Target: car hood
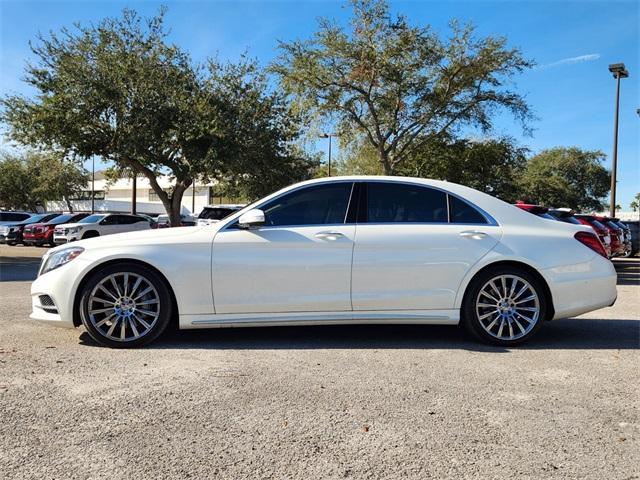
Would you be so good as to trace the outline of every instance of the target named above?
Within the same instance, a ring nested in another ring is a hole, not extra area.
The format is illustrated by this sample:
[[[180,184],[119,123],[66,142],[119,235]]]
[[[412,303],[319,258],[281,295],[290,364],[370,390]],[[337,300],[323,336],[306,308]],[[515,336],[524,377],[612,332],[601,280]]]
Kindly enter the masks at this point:
[[[97,225],[94,223],[64,223],[62,224],[56,224],[55,227],[73,228],[74,227],[86,227],[94,225]]]
[[[204,227],[178,227],[162,229],[151,229],[140,231],[122,233],[105,235],[58,246],[48,251],[53,252],[76,246],[80,246],[89,250],[125,245],[131,246],[140,245],[155,245],[161,243],[170,243],[203,230]],[[69,224],[71,226],[77,226],[78,224]],[[80,224],[78,225],[91,225],[89,224]]]

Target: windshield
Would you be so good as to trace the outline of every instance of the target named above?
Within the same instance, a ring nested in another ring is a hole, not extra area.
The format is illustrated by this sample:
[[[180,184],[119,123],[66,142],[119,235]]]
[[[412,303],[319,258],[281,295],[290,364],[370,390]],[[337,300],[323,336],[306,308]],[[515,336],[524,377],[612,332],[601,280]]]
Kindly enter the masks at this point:
[[[200,213],[199,218],[201,219],[220,220],[237,211],[237,209],[225,208],[206,208]]]
[[[78,223],[96,223],[102,220],[102,219],[106,217],[106,215],[91,215],[77,222]]]
[[[34,215],[27,219],[19,223],[21,223],[26,225],[29,224],[45,222],[46,222],[52,219],[58,215],[56,214],[36,214],[38,215]]]
[[[62,214],[64,215],[60,215],[50,221],[49,223],[65,223],[69,221],[75,215],[67,214]]]

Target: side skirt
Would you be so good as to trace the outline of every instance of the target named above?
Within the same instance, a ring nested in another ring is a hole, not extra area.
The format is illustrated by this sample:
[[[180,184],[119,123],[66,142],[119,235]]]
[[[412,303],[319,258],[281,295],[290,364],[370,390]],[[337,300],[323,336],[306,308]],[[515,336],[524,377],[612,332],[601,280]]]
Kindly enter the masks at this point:
[[[180,315],[179,324],[180,329],[222,328],[272,326],[363,324],[418,324],[455,325],[459,323],[460,312],[457,308],[450,310],[413,310],[379,311],[320,312],[264,313],[240,314]]]

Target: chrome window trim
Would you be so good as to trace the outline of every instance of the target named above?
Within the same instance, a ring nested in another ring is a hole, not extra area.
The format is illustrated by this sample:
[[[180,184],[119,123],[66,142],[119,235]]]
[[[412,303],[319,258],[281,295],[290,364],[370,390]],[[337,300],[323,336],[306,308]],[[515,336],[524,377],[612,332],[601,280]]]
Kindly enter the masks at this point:
[[[366,184],[371,183],[401,184],[426,188],[430,188],[441,192],[447,195],[447,208],[448,222],[357,222],[334,224],[279,225],[280,226],[263,226],[257,230],[280,228],[305,227],[330,226],[363,225],[444,225],[471,226],[499,226],[499,224],[488,212],[457,194],[451,192],[440,187],[403,180],[371,179],[359,179],[357,180],[341,179],[339,180],[329,181],[308,185],[303,185],[287,191],[262,203],[248,204],[253,209],[260,209],[262,205],[302,189],[320,185],[340,183],[352,183],[352,187],[345,217],[348,215],[349,205],[352,199],[356,183]],[[459,223],[450,221],[449,195],[450,195],[465,203],[480,213],[488,223]],[[238,217],[231,218],[218,232],[227,231],[231,225],[237,222]]]

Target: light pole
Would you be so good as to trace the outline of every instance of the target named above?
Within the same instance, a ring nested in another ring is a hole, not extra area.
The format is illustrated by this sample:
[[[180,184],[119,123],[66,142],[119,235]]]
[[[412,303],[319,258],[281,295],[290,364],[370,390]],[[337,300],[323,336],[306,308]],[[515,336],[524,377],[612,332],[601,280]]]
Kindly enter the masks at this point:
[[[620,83],[621,78],[627,78],[629,74],[625,67],[624,63],[610,64],[608,68],[616,80],[616,89],[615,108],[614,121],[613,144],[612,161],[611,184],[610,209],[610,217],[615,217],[616,205],[616,185],[617,163],[618,126],[619,110],[619,105]]]
[[[331,162],[332,142],[332,136],[336,136],[335,135],[334,133],[325,133],[318,136],[321,138],[328,138],[329,142],[328,155],[328,176],[331,176]]]
[[[91,201],[91,214],[95,213],[94,201],[95,193],[95,156],[92,156],[92,180]]]

